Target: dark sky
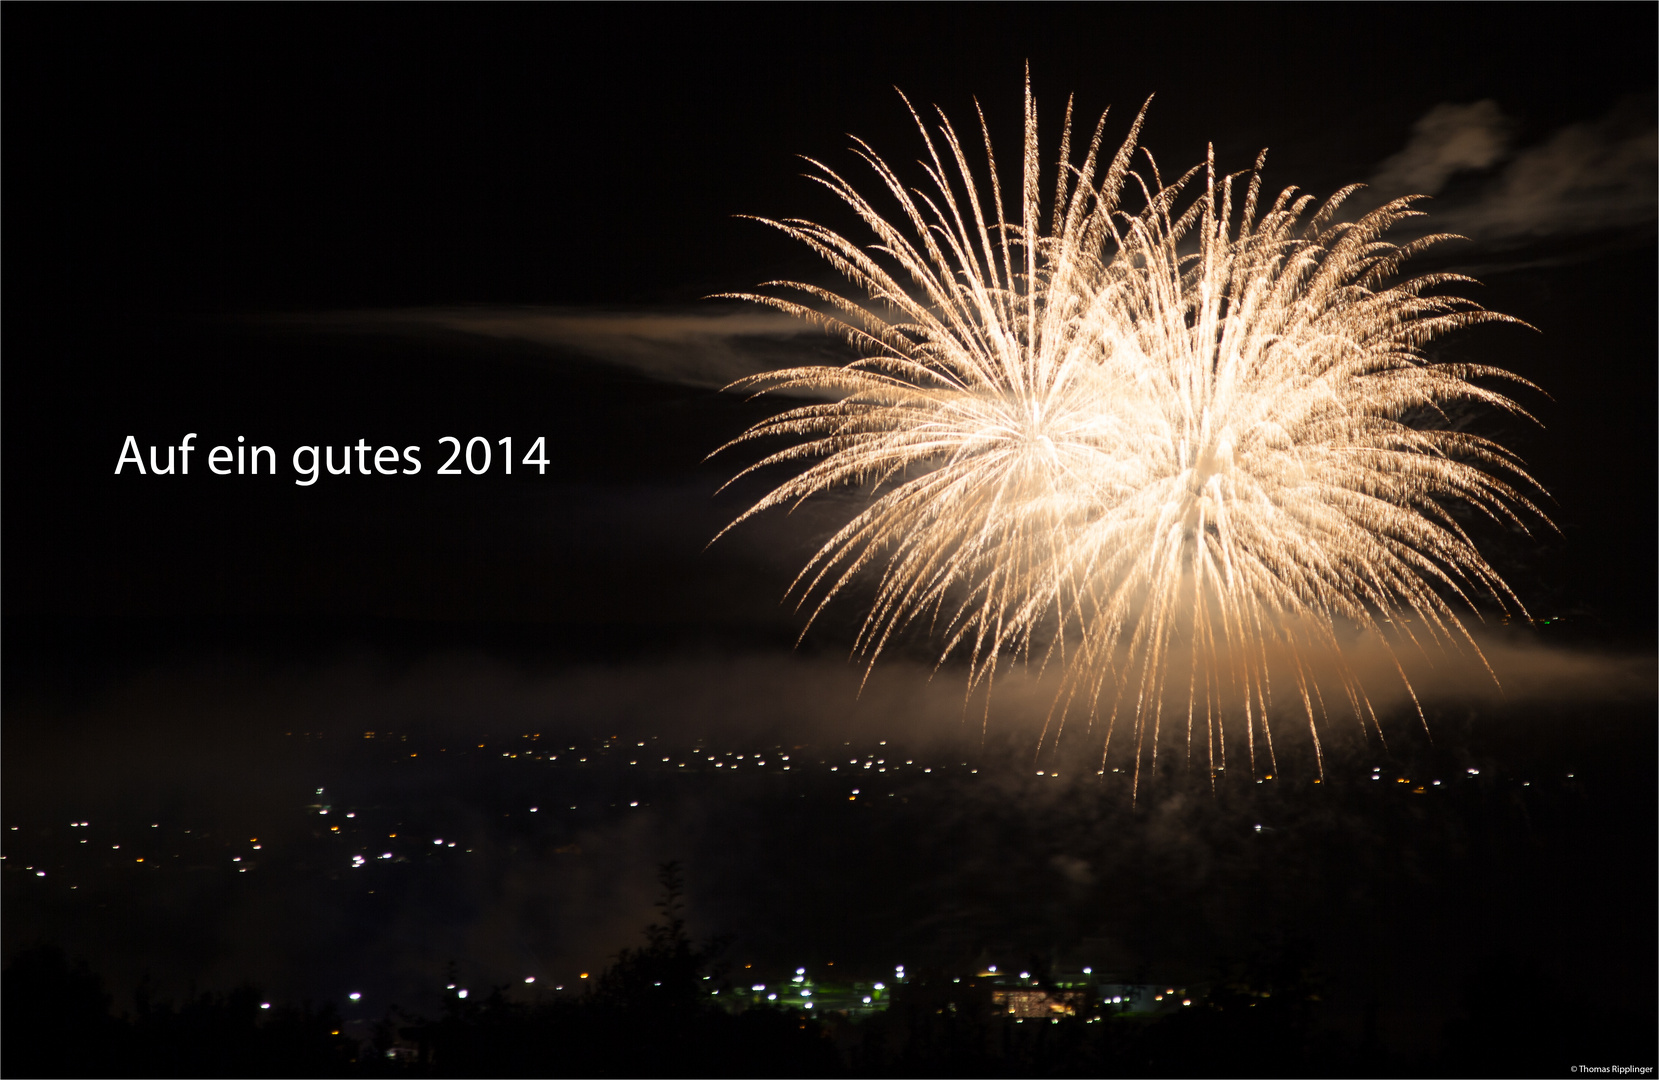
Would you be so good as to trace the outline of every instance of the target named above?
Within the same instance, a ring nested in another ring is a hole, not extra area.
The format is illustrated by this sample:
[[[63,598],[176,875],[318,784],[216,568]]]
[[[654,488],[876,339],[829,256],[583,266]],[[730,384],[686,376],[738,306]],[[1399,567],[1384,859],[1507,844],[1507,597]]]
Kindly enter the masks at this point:
[[[327,665],[346,655],[417,661],[456,650],[541,672],[653,656],[688,665],[675,691],[690,699],[731,679],[730,656],[785,656],[803,622],[779,597],[839,507],[761,523],[703,550],[758,488],[713,497],[739,460],[703,458],[768,410],[717,390],[729,376],[834,350],[810,336],[742,323],[740,306],[704,298],[778,277],[823,278],[813,255],[737,214],[852,222],[802,175],[804,154],[857,174],[849,132],[903,166],[921,149],[895,87],[967,125],[977,96],[1007,162],[1014,157],[1027,62],[1050,149],[1069,93],[1085,127],[1110,104],[1109,139],[1155,94],[1142,140],[1169,175],[1200,161],[1212,141],[1222,168],[1243,169],[1268,146],[1267,183],[1325,194],[1354,181],[1428,185],[1434,222],[1472,237],[1424,264],[1475,274],[1470,295],[1537,328],[1487,327],[1454,337],[1442,353],[1507,367],[1541,387],[1518,395],[1542,423],[1490,429],[1521,452],[1548,491],[1559,534],[1489,538],[1494,559],[1560,642],[1651,655],[1655,615],[1654,7],[1634,5],[1117,6],[8,6],[4,13],[4,633],[9,775],[39,766],[59,733],[138,724],[130,739],[194,737],[212,709],[114,709],[146,678],[189,683],[199,663]],[[294,484],[293,446],[357,444],[423,447],[419,477],[322,477],[313,487]],[[547,474],[437,477],[443,435],[548,442]],[[190,476],[111,475],[125,438],[161,447],[198,432]],[[276,447],[277,476],[213,477],[206,449],[238,438]],[[849,607],[819,624],[800,656],[839,662],[859,613]],[[247,702],[269,689],[263,674],[230,697]]]
[[[1320,10],[1247,6],[1187,18],[1135,8],[576,9],[343,8],[15,9],[7,15],[7,642],[35,621],[292,619],[315,625],[382,619],[565,624],[723,621],[777,633],[781,564],[759,572],[736,551],[696,551],[738,503],[687,498],[728,472],[699,460],[756,415],[752,408],[583,350],[457,334],[274,333],[249,319],[264,315],[468,305],[704,314],[725,309],[701,298],[780,275],[823,276],[810,254],[735,214],[840,218],[795,154],[850,167],[848,131],[904,162],[919,147],[893,86],[967,121],[975,95],[1011,154],[1026,60],[1051,139],[1069,92],[1086,122],[1110,104],[1122,119],[1156,93],[1144,140],[1170,172],[1201,159],[1206,140],[1235,169],[1269,146],[1269,181],[1322,193],[1375,175],[1434,107],[1490,101],[1503,148],[1492,163],[1441,177],[1437,209],[1485,240],[1447,257],[1485,279],[1475,296],[1543,331],[1481,330],[1448,346],[1519,371],[1552,395],[1523,395],[1545,428],[1505,430],[1560,502],[1551,579],[1520,582],[1534,602],[1652,635],[1652,501],[1653,424],[1651,149],[1652,13],[1639,6]],[[301,444],[435,444],[440,434],[551,438],[549,476],[522,482],[354,479],[297,490],[289,480],[111,477],[124,436],[164,446],[191,430],[205,448],[242,435],[279,450]]]

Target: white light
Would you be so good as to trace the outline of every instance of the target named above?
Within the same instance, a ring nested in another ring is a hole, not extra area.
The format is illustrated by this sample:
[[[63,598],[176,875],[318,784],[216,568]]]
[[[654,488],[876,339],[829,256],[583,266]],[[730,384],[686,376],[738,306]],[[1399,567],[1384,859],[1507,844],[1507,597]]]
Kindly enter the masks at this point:
[[[1084,967],[1082,970],[1085,975],[1092,974],[1092,967]]]
[[[638,801],[631,801],[629,805],[632,807],[636,807],[639,805]]]
[[[862,997],[862,1002],[866,1004],[871,1004],[873,999],[869,996]]]
[[[436,845],[441,845],[445,842],[441,838],[437,838],[432,842]]]
[[[1022,971],[1019,976],[1022,979],[1027,979],[1030,977],[1029,972],[1024,972]]]
[[[463,999],[468,996],[468,990],[464,989],[460,989],[457,993],[458,997]]]
[[[885,984],[878,982],[873,985],[873,989],[877,991],[881,991],[885,989]]]
[[[270,1002],[264,1002],[266,1003],[261,1003],[260,1008],[266,1010],[271,1008]]]
[[[534,983],[536,979],[532,976],[528,976],[523,980],[527,984]]]
[[[751,988],[753,992],[761,992],[766,989],[764,984],[754,984]]]
[[[771,1001],[775,1001],[777,998],[777,993],[769,993],[767,996],[767,1000]]]
[[[991,965],[987,970],[991,973],[996,973],[998,969],[995,965]]]
[[[809,1001],[804,1003],[804,1007],[809,1009],[813,1007],[813,1003]]]
[[[800,967],[796,969],[796,975],[804,975],[806,971],[805,967]]]
[[[538,811],[538,807],[530,807],[528,812],[536,812]]]
[[[813,992],[809,989],[802,989],[800,992],[802,997],[810,997]]]
[[[351,1001],[357,1001],[361,999],[361,994],[358,992],[351,992],[348,996]]]
[[[1467,771],[1468,775],[1479,775],[1479,769],[1475,768],[1468,768]]]

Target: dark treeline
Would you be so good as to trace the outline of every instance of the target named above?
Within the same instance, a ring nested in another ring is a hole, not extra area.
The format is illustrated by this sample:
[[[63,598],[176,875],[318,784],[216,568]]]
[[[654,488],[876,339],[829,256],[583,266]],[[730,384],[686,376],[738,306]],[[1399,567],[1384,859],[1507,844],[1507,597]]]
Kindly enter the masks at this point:
[[[723,1009],[708,987],[728,985],[719,956],[727,942],[694,943],[685,931],[677,866],[663,870],[663,920],[646,928],[645,945],[623,951],[581,999],[528,1004],[507,999],[504,987],[469,1000],[452,993],[436,1019],[391,1010],[364,1044],[345,1036],[340,1016],[332,1005],[265,1008],[255,987],[205,994],[179,1005],[154,1002],[140,987],[134,1013],[117,1017],[99,976],[52,945],[21,952],[3,973],[3,1071],[6,1076],[418,1076],[1035,1076],[1555,1076],[1581,1061],[1650,1062],[1653,1025],[1630,1013],[1539,1003],[1535,984],[1511,964],[1495,960],[1467,990],[1465,1015],[1448,1024],[1434,1059],[1408,1060],[1386,1053],[1369,1034],[1355,1042],[1321,1026],[1321,981],[1292,945],[1221,973],[1194,1007],[1155,1018],[1116,1015],[1090,1000],[1073,1017],[1019,1022],[994,1012],[989,986],[922,971],[896,988],[888,1010],[860,1020],[783,1008]]]

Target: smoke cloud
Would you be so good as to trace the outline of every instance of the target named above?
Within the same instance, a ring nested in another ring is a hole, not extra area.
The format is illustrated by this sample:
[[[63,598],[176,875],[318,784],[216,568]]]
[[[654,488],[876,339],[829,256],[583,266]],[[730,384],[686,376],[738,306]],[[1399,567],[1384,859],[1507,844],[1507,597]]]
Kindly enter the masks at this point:
[[[1513,150],[1510,144],[1515,127],[1493,101],[1487,100],[1465,105],[1438,104],[1416,123],[1407,147],[1384,161],[1370,182],[1377,197],[1391,198],[1406,194],[1440,194],[1456,173],[1497,169],[1470,197],[1457,196],[1432,209],[1434,230],[1460,233],[1478,241],[1510,245],[1551,238],[1600,233],[1646,225],[1655,219],[1659,147],[1651,101],[1624,101],[1601,118],[1563,126],[1532,145]]]
[[[1435,106],[1413,125],[1413,135],[1406,147],[1383,162],[1370,182],[1378,194],[1389,198],[1407,194],[1437,195],[1456,172],[1488,169],[1505,155],[1513,126],[1494,101],[1488,99],[1465,105],[1443,103]]]
[[[761,310],[643,311],[515,307],[459,307],[290,314],[268,318],[265,322],[298,330],[387,334],[428,334],[442,332],[529,343],[566,350],[667,382],[716,390],[745,377],[784,366],[828,361],[834,340],[799,320]]]

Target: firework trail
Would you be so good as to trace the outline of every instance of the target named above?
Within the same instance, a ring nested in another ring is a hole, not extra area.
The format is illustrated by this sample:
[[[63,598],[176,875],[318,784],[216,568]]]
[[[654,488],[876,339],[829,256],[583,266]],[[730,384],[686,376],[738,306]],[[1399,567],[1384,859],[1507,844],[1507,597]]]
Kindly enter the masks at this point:
[[[1105,725],[1105,756],[1121,727],[1132,741],[1137,782],[1143,758],[1155,763],[1162,726],[1178,722],[1214,770],[1225,766],[1224,722],[1243,725],[1251,763],[1274,760],[1268,717],[1276,683],[1307,722],[1316,752],[1328,704],[1313,667],[1334,671],[1340,707],[1376,726],[1364,689],[1342,659],[1341,640],[1373,634],[1390,648],[1472,641],[1456,610],[1479,597],[1521,612],[1519,603],[1458,522],[1470,510],[1520,529],[1534,482],[1500,444],[1453,429],[1446,410],[1482,405],[1525,415],[1516,403],[1474,380],[1515,377],[1497,368],[1425,360],[1422,343],[1460,327],[1512,319],[1435,291],[1461,275],[1396,276],[1402,262],[1445,236],[1396,245],[1380,239],[1393,224],[1418,214],[1404,197],[1348,223],[1336,219],[1350,186],[1321,204],[1289,188],[1263,207],[1260,156],[1249,174],[1217,177],[1213,158],[1166,185],[1149,155],[1134,165],[1144,106],[1117,151],[1102,150],[1103,114],[1080,165],[1073,165],[1069,103],[1053,190],[1042,200],[1036,111],[1027,79],[1021,189],[1005,200],[983,114],[978,116],[988,179],[977,181],[962,139],[942,111],[933,129],[910,107],[925,144],[928,189],[912,189],[862,140],[856,148],[900,213],[890,218],[832,169],[814,160],[815,178],[853,209],[875,237],[868,247],[807,220],[766,221],[821,254],[854,288],[844,293],[798,282],[770,282],[785,295],[741,295],[843,333],[861,352],[853,363],[777,370],[734,385],[755,392],[787,390],[817,399],[761,421],[728,446],[781,437],[789,442],[738,475],[785,463],[798,469],[736,521],[842,487],[866,489],[869,502],[814,555],[791,588],[821,609],[858,576],[874,578],[874,597],[856,646],[872,658],[918,619],[943,641],[939,659],[967,654],[970,693],[1011,659],[1056,666],[1062,685],[1043,738],[1078,713]]]

